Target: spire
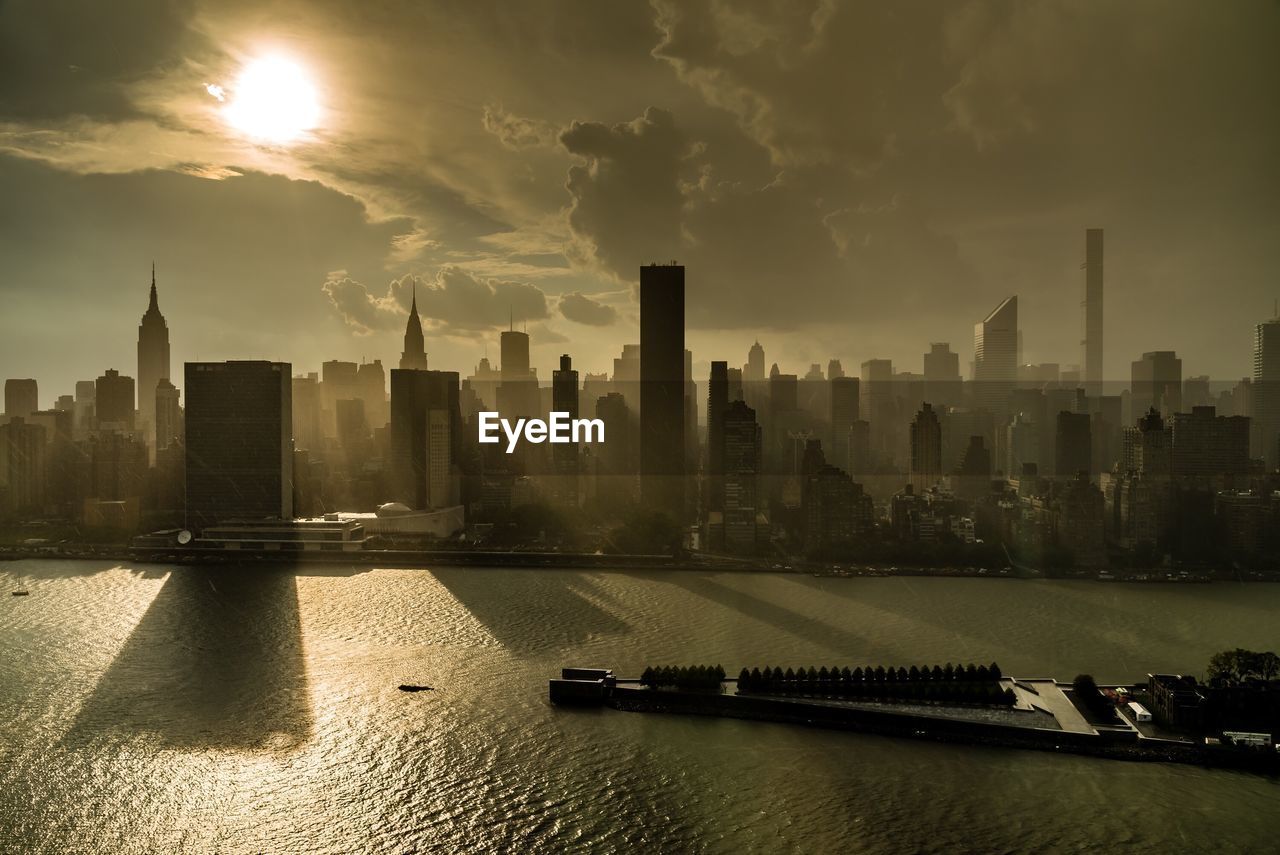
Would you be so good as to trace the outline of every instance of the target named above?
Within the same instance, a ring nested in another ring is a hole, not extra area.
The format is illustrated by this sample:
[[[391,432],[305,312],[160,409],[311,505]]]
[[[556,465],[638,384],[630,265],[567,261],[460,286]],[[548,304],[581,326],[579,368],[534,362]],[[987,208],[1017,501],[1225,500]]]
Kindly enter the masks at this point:
[[[413,282],[413,294],[404,337],[404,348],[400,362],[400,368],[426,370],[427,362],[424,336],[416,304],[416,277]]]
[[[152,265],[150,295],[149,311],[153,310],[158,311],[158,302],[156,285],[155,264],[153,260]]]

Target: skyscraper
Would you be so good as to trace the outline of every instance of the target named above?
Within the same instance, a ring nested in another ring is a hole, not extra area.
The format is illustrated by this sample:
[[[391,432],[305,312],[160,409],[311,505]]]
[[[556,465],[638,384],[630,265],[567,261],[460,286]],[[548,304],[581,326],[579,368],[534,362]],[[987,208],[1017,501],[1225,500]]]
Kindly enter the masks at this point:
[[[860,378],[841,375],[829,378],[830,388],[830,410],[829,417],[831,437],[831,458],[835,466],[849,470],[850,429],[860,416],[859,396],[860,388]]]
[[[1091,417],[1088,413],[1064,411],[1059,411],[1056,418],[1055,455],[1055,475],[1061,479],[1072,479],[1083,473],[1087,479],[1092,466],[1092,444]]]
[[[197,530],[221,521],[239,518],[291,518],[293,514],[293,443],[292,438],[291,365],[261,361],[232,361],[185,364],[186,417],[186,493],[189,526]]]
[[[411,306],[404,336],[404,346],[399,365],[400,369],[409,369],[424,370],[428,368],[427,356],[425,350],[425,341],[420,319],[416,305],[416,281],[413,286],[413,293]]]
[[[459,482],[454,473],[455,457],[453,451],[455,434],[460,425],[459,380],[457,372],[392,369],[391,374],[390,426],[390,446],[393,499],[418,510],[453,506],[458,503]]]
[[[924,399],[940,409],[959,405],[962,397],[962,379],[959,368],[959,355],[950,349],[949,343],[931,343],[929,352],[924,355]]]
[[[5,415],[11,417],[20,417],[24,418],[39,409],[38,394],[38,385],[35,379],[15,379],[5,380]]]
[[[179,441],[181,436],[179,392],[167,378],[162,378],[157,384],[154,403],[155,419],[154,435],[156,439],[155,450],[160,450],[166,448],[175,441]]]
[[[553,488],[556,498],[566,505],[577,506],[579,499],[580,449],[576,442],[554,444],[551,449],[555,477]],[[552,373],[552,411],[568,413],[569,419],[577,419],[579,415],[579,372],[573,369],[571,357],[564,353],[560,358],[559,369]]]
[[[1103,229],[1086,229],[1086,250],[1084,292],[1082,303],[1082,367],[1086,394],[1092,398],[1102,394],[1104,376],[1103,361],[1103,261],[1104,234]]]
[[[685,441],[684,310],[684,267],[676,264],[642,266],[640,281],[640,341],[641,499],[648,508],[668,513],[681,522],[684,516]]]
[[[527,333],[510,329],[501,333],[500,341],[501,355],[501,380],[497,390],[497,407],[505,418],[527,418],[536,416],[540,408],[538,387],[536,376],[530,369],[530,341]]]
[[[754,552],[757,538],[756,525],[758,510],[758,480],[761,464],[761,432],[753,410],[742,401],[732,401],[725,410],[723,423],[724,497],[723,521],[725,550],[740,555]]]
[[[708,388],[707,423],[707,464],[706,469],[708,496],[707,508],[711,511],[723,511],[724,495],[724,418],[729,400],[728,368],[726,361],[711,361]]]
[[[1007,415],[1009,398],[1016,384],[1017,374],[1018,328],[1017,295],[1003,301],[982,321],[975,325],[975,347],[974,380],[976,405],[997,416]]]
[[[940,422],[931,404],[926,402],[916,414],[910,426],[911,482],[918,494],[935,484],[942,474],[942,431]]]
[[[1280,315],[1269,321],[1256,325],[1254,337],[1252,391],[1251,399],[1252,433],[1251,450],[1253,455],[1265,459],[1267,471],[1274,471],[1280,464]]]
[[[1146,414],[1149,409],[1154,408],[1167,418],[1182,409],[1181,395],[1182,389],[1182,362],[1173,351],[1144,352],[1141,359],[1133,362],[1131,366],[1131,411],[1138,417]]]
[[[156,393],[159,382],[170,378],[170,344],[167,324],[159,309],[155,276],[155,267],[153,262],[149,304],[141,320],[138,330],[137,349],[137,397],[136,406],[145,426],[147,444],[153,453],[157,445]]]
[[[108,369],[103,375],[97,378],[95,393],[96,421],[99,428],[132,431],[135,426],[135,384],[133,378],[121,375],[114,369]]]

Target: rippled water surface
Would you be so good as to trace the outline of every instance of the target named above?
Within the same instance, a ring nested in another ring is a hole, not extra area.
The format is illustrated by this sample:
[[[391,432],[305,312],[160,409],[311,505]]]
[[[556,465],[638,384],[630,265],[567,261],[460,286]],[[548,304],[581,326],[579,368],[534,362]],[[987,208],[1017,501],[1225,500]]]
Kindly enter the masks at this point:
[[[1212,651],[1231,646],[1276,649],[1280,632],[1280,585],[1143,585],[971,579],[826,579],[776,574],[626,573],[467,569],[181,568],[45,561],[0,563],[0,850],[20,852],[228,852],[585,851],[710,852],[1095,851],[1102,847],[1157,846],[1163,851],[1276,851],[1280,782],[1244,773],[926,743],[758,723],[552,708],[545,683],[564,664],[611,667],[631,675],[650,662],[720,662],[723,666],[998,661],[1007,673],[1129,681],[1155,669],[1199,672]],[[400,693],[405,682],[433,685],[435,692]]]

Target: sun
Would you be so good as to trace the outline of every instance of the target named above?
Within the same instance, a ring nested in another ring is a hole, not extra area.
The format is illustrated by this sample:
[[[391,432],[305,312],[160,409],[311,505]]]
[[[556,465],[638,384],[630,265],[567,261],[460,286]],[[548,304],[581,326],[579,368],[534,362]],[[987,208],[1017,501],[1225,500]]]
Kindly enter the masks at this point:
[[[318,125],[321,111],[317,89],[301,66],[289,59],[279,56],[267,56],[250,61],[244,68],[230,92],[230,101],[223,110],[225,118],[231,126],[253,139],[279,144],[295,141]],[[207,90],[220,101],[225,97],[221,87],[211,86]]]

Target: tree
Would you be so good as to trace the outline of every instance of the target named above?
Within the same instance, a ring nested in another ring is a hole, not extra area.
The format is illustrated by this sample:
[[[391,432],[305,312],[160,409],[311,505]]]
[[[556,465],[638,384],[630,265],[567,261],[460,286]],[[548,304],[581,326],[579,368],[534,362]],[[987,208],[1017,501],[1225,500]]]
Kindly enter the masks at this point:
[[[999,681],[1002,677],[1002,673],[997,663],[993,662],[988,667],[989,676],[993,680]]]

